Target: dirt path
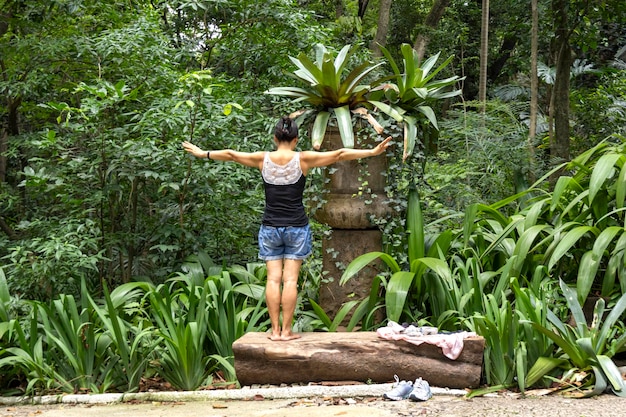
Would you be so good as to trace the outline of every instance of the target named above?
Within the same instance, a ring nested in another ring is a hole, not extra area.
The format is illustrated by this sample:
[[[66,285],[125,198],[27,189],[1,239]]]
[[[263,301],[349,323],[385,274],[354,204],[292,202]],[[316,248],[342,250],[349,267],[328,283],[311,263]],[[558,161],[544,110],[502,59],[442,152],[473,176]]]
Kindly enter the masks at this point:
[[[76,404],[1,406],[0,416],[5,417],[176,417],[203,416],[236,417],[304,417],[338,416],[345,417],[370,416],[403,416],[407,417],[432,416],[461,417],[459,416],[486,417],[532,416],[541,417],[621,417],[626,415],[626,399],[610,395],[604,395],[588,399],[570,399],[558,396],[521,399],[507,396],[487,397],[468,399],[456,396],[436,395],[429,401],[420,403],[405,401],[392,402],[373,398],[315,398],[280,400],[161,402],[131,403],[100,405]]]

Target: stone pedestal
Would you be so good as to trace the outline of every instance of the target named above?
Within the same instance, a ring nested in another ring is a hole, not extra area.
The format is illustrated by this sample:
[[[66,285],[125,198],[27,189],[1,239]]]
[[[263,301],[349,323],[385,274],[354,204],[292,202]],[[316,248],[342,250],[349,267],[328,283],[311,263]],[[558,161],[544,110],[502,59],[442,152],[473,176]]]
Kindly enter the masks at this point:
[[[325,186],[325,204],[315,212],[315,219],[333,228],[331,236],[324,238],[322,251],[324,274],[319,296],[319,304],[332,319],[344,303],[353,300],[360,300],[368,296],[373,279],[380,271],[381,263],[375,263],[364,269],[344,286],[339,286],[339,281],[347,265],[357,257],[366,253],[382,250],[382,234],[370,220],[371,217],[384,218],[390,213],[385,191],[386,179],[384,175],[387,165],[387,157],[383,154],[373,157],[339,162],[328,168]],[[324,150],[338,149],[343,147],[338,130],[330,128],[327,132],[324,142]],[[376,146],[376,142],[372,141],[358,146],[369,148]]]

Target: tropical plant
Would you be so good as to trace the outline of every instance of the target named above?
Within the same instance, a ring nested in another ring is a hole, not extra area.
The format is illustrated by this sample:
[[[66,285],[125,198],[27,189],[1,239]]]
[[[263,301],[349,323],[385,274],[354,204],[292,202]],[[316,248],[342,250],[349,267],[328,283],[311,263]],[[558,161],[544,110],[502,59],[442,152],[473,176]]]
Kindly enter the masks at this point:
[[[510,386],[516,374],[515,353],[520,344],[518,337],[518,318],[510,301],[505,298],[500,300],[492,294],[482,294],[485,308],[483,313],[476,313],[471,319],[472,325],[477,333],[485,338],[484,365],[485,378],[489,386]]]
[[[55,372],[62,382],[61,386],[72,387],[72,391],[78,391],[105,392],[115,385],[113,368],[116,366],[117,358],[109,354],[110,338],[102,336],[98,329],[97,316],[89,300],[86,288],[83,282],[81,299],[78,304],[73,296],[61,294],[58,298],[49,303],[37,303],[36,307],[38,310],[47,348],[46,357],[48,363],[54,364]]]
[[[15,336],[15,343],[4,350],[5,356],[0,358],[0,369],[7,368],[13,372],[23,375],[27,380],[27,384],[23,391],[30,394],[51,391],[61,390],[65,392],[72,392],[74,388],[72,384],[56,372],[44,346],[44,335],[39,333],[38,307],[33,303],[31,313],[25,321],[16,321],[14,326]]]
[[[152,316],[164,344],[157,348],[159,360],[159,374],[179,390],[194,390],[206,383],[212,369],[210,355],[206,353],[205,347],[208,341],[208,317],[207,302],[209,289],[207,284],[199,287],[192,282],[184,282],[184,280],[175,279],[168,283],[160,285],[149,293]]]
[[[7,282],[6,277],[2,268],[0,266],[0,340],[2,342],[4,334],[9,332],[11,329],[11,318],[10,309],[11,297],[9,291]]]
[[[382,46],[381,49],[393,71],[395,83],[386,83],[377,88],[383,94],[374,92],[371,96],[370,102],[404,126],[404,160],[412,154],[418,134],[418,130],[421,126],[425,148],[429,149],[430,132],[426,128],[428,124],[438,130],[437,118],[432,107],[436,102],[458,96],[463,91],[449,88],[464,79],[457,76],[453,76],[439,80],[433,79],[452,62],[453,57],[451,56],[433,70],[436,63],[440,56],[440,52],[430,57],[422,63],[416,50],[411,45],[404,43],[401,47],[401,53],[403,57],[403,70],[398,66],[390,52]]]
[[[215,357],[225,371],[227,378],[235,379],[233,343],[247,332],[254,331],[263,331],[267,329],[268,323],[268,316],[267,309],[264,305],[264,287],[256,283],[241,281],[233,283],[230,271],[223,271],[220,275],[208,277],[206,283],[209,289],[208,298],[208,336],[216,352]],[[248,277],[251,275],[243,274]]]
[[[592,324],[588,323],[577,297],[576,291],[569,287],[563,280],[559,280],[560,286],[570,311],[574,324],[564,323],[551,311],[547,309],[547,318],[551,326],[547,327],[535,322],[530,323],[534,329],[550,339],[560,348],[559,355],[551,358],[541,357],[530,370],[526,383],[531,386],[556,368],[564,368],[564,374],[558,379],[561,384],[557,388],[577,397],[586,397],[598,395],[608,390],[619,396],[626,397],[626,383],[617,367],[611,358],[626,345],[626,333],[623,326],[615,326],[626,310],[626,294],[622,294],[610,310],[606,312],[604,298],[599,298],[595,305]]]
[[[306,84],[307,88],[297,87],[278,87],[270,88],[266,93],[277,95],[292,97],[294,103],[307,102],[311,108],[295,114],[303,118],[314,114],[314,121],[311,133],[312,145],[314,149],[320,149],[331,115],[335,117],[344,147],[354,147],[354,130],[352,122],[352,113],[359,113],[365,116],[378,133],[382,133],[382,128],[370,114],[365,111],[365,107],[368,102],[367,94],[371,91],[371,86],[363,83],[366,77],[382,63],[373,65],[368,62],[361,62],[344,77],[344,73],[351,58],[357,49],[357,45],[345,45],[336,56],[323,45],[317,43],[315,47],[317,60],[313,61],[302,51],[296,58],[289,57],[298,69],[293,72],[293,76]]]
[[[340,285],[344,284],[370,263],[378,259],[384,262],[389,269],[391,274],[388,278],[382,277],[375,279],[369,298],[364,301],[372,308],[372,299],[376,299],[379,285],[385,288],[385,296],[384,300],[386,315],[389,320],[400,322],[403,314],[412,315],[409,304],[409,300],[419,300],[423,302],[427,290],[431,285],[440,281],[450,281],[451,275],[450,269],[447,264],[442,258],[449,251],[452,240],[452,234],[446,231],[433,238],[428,247],[425,239],[423,218],[420,205],[418,190],[414,188],[409,191],[409,200],[407,210],[407,226],[408,270],[404,269],[394,257],[384,252],[370,252],[357,257],[349,264],[340,280]],[[361,317],[373,308],[357,309]],[[430,297],[431,302],[445,302],[440,297]]]
[[[180,389],[193,390],[206,383],[213,372],[219,368],[224,372],[226,381],[236,381],[232,343],[249,331],[263,331],[267,329],[269,320],[264,301],[264,286],[260,284],[265,278],[265,266],[258,264],[249,264],[245,267],[235,266],[224,268],[214,265],[208,256],[202,252],[187,259],[183,266],[183,273],[179,273],[164,284],[149,292],[152,315],[164,343],[159,347],[161,357],[159,374]]]
[[[15,337],[15,326],[17,321],[17,317],[13,312],[11,307],[12,299],[4,272],[2,267],[0,267],[0,360],[9,355],[6,349],[10,347]],[[0,374],[0,390],[13,386],[16,380],[19,380],[20,371],[18,367],[13,367],[5,366],[4,370],[1,365],[2,372]]]
[[[124,284],[116,288],[111,293],[106,286],[103,287],[104,293],[103,307],[88,296],[91,306],[98,316],[101,337],[109,340],[110,355],[115,358],[116,364],[114,371],[115,388],[126,392],[138,391],[141,380],[145,375],[150,361],[154,359],[152,353],[157,345],[161,340],[155,336],[155,330],[144,310],[139,308],[135,309],[138,314],[129,314],[125,311],[131,304],[142,305],[137,299],[141,300],[149,288],[149,284],[139,282]]]

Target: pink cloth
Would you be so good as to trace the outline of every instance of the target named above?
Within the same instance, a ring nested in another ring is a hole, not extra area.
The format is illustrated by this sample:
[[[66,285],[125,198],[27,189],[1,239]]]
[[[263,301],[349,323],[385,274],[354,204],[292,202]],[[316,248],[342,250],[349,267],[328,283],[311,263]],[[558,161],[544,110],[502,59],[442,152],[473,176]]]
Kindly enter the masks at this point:
[[[476,332],[459,332],[447,334],[440,334],[417,336],[409,336],[396,331],[392,327],[388,326],[386,327],[382,327],[377,330],[377,335],[381,338],[388,340],[403,340],[416,345],[420,345],[423,343],[427,343],[438,346],[442,349],[442,353],[447,357],[453,360],[457,359],[463,349],[464,343],[464,339],[469,337],[476,336]]]

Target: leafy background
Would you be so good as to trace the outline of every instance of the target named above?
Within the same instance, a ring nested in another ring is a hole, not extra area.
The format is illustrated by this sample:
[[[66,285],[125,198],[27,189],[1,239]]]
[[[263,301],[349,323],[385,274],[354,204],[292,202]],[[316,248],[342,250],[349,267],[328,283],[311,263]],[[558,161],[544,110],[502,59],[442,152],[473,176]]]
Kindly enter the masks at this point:
[[[181,152],[180,141],[191,140],[206,149],[229,148],[248,151],[271,148],[270,135],[277,116],[293,112],[295,104],[263,92],[291,81],[292,56],[312,54],[318,42],[337,52],[346,44],[357,45],[348,66],[375,59],[370,43],[376,34],[380,2],[270,1],[23,1],[0,1],[1,87],[0,109],[0,388],[5,393],[137,391],[151,379],[164,380],[179,390],[235,381],[231,345],[243,332],[267,330],[267,315],[263,304],[264,266],[256,263],[256,237],[263,199],[258,173],[235,165],[193,161]],[[390,269],[376,278],[367,300],[348,303],[338,317],[328,317],[315,300],[323,279],[320,245],[303,267],[296,330],[337,330],[349,316],[348,327],[371,330],[385,323],[379,317],[479,332],[487,341],[483,380],[488,389],[546,387],[579,396],[594,395],[607,389],[623,396],[624,390],[615,368],[624,345],[624,199],[626,194],[624,156],[626,76],[623,60],[625,9],[623,2],[607,1],[587,9],[584,2],[570,1],[571,25],[578,25],[569,42],[578,59],[572,62],[569,94],[570,160],[560,161],[552,156],[551,106],[556,75],[551,45],[555,1],[539,1],[539,119],[536,139],[528,140],[530,97],[530,14],[527,2],[508,0],[491,4],[489,101],[478,102],[481,3],[450,0],[436,28],[424,24],[432,2],[393,1],[386,47],[399,63],[402,43],[412,44],[418,34],[429,33],[428,56],[454,57],[442,75],[464,77],[458,84],[464,95],[435,106],[440,131],[419,131],[412,157],[402,163],[402,130],[384,116],[378,120],[397,142],[389,161],[387,193],[395,215],[375,220],[385,236],[382,254],[365,254],[346,267],[345,280],[371,259],[381,258]],[[306,205],[313,211],[323,201],[323,171],[311,173]],[[329,229],[312,221],[317,243]],[[302,126],[303,148],[310,142],[308,129]],[[423,146],[435,134],[437,146]]]

